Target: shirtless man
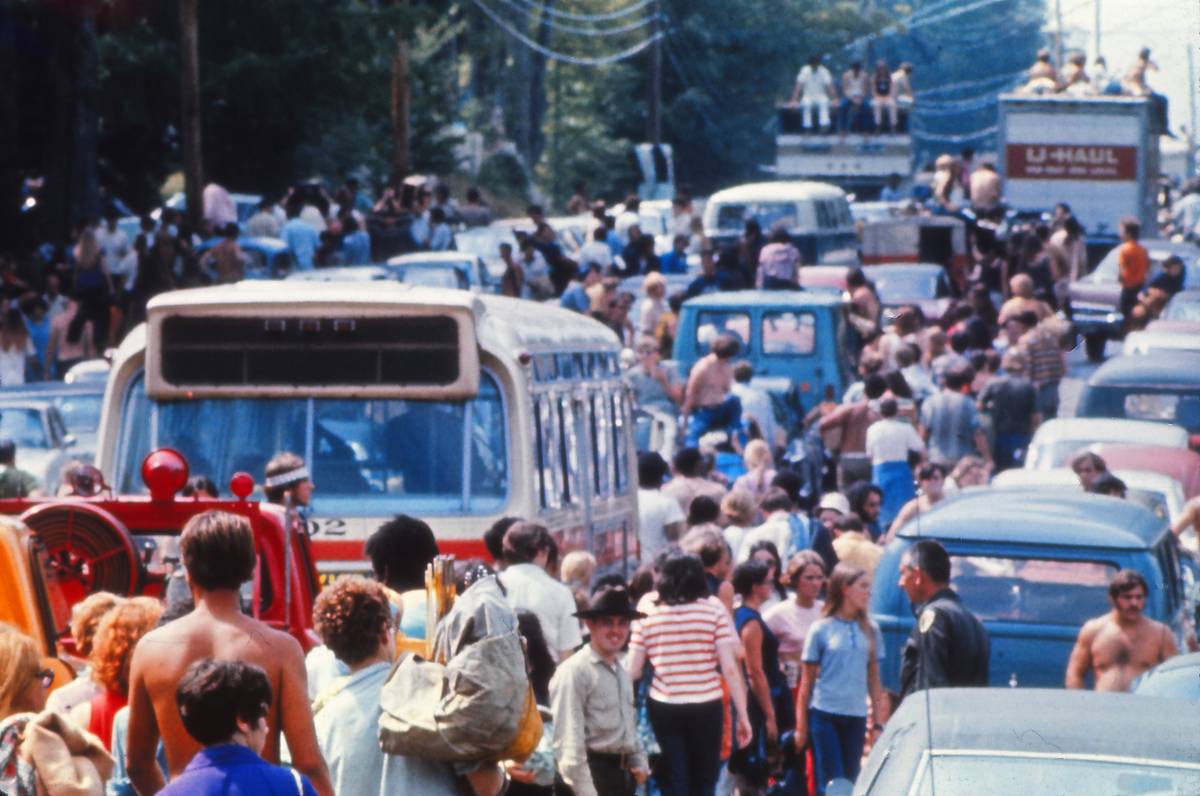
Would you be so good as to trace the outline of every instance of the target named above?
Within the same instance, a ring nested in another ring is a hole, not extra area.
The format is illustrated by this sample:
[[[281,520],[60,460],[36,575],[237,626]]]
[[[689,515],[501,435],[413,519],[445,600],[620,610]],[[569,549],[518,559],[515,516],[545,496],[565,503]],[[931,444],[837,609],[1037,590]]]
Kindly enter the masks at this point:
[[[701,359],[693,366],[686,386],[681,410],[687,419],[686,447],[695,447],[702,436],[710,430],[723,430],[740,424],[742,411],[739,398],[731,394],[733,379],[733,358],[737,355],[740,345],[736,338],[722,333],[712,344],[710,353]]]
[[[261,755],[271,763],[279,762],[280,732],[286,737],[294,767],[309,778],[320,796],[333,796],[329,774],[317,745],[312,714],[309,708],[303,651],[295,639],[241,613],[239,587],[252,577],[256,559],[252,530],[245,518],[218,511],[209,511],[191,518],[183,530],[179,547],[196,607],[192,612],[149,633],[140,640],[133,653],[130,674],[127,767],[131,781],[142,796],[149,796],[164,788],[163,776],[155,760],[156,745],[162,737],[170,777],[178,776],[201,747],[183,727],[175,700],[176,686],[190,664],[200,659],[238,660],[255,664],[267,672],[274,700],[268,715],[268,736]]]
[[[1175,641],[1168,626],[1142,615],[1148,591],[1145,579],[1138,572],[1126,569],[1116,573],[1109,587],[1109,596],[1114,608],[1110,613],[1088,621],[1082,628],[1068,664],[1065,687],[1080,689],[1085,688],[1085,677],[1090,669],[1095,672],[1095,690],[1100,691],[1127,691],[1131,683],[1141,674],[1177,653]]]

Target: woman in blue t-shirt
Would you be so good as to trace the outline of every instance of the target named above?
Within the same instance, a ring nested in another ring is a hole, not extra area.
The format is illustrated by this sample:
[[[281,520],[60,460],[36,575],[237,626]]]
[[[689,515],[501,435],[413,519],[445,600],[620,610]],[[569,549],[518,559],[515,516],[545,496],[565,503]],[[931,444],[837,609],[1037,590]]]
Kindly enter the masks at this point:
[[[801,750],[812,739],[817,795],[823,796],[826,785],[833,779],[843,778],[853,781],[859,773],[866,733],[867,701],[868,693],[874,711],[873,738],[887,719],[887,702],[880,682],[879,663],[884,653],[879,627],[868,616],[871,577],[862,568],[839,562],[830,576],[823,618],[814,623],[807,635],[802,656],[802,670],[800,690],[796,703],[797,716],[795,744]]]

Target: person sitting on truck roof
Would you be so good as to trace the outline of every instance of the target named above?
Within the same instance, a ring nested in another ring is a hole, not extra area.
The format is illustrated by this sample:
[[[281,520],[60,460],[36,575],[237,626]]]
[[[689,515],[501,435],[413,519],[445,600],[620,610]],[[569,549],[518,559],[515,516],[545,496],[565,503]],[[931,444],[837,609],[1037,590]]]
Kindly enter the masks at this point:
[[[885,60],[881,59],[877,63],[871,81],[872,98],[871,103],[875,132],[883,132],[883,111],[887,109],[889,122],[887,132],[895,132],[898,128],[898,108],[891,73]]]
[[[892,92],[899,110],[900,124],[896,131],[899,132],[907,129],[909,115],[913,107],[914,101],[911,78],[914,66],[909,62],[902,62],[899,68],[891,74]]]
[[[812,118],[814,106],[818,112],[818,123],[822,131],[828,131],[831,125],[830,112],[831,103],[837,100],[837,94],[831,73],[821,62],[821,56],[813,54],[809,57],[808,62],[799,72],[790,102],[793,105],[799,104],[802,111],[802,124],[805,131],[809,131],[813,128]]]
[[[1122,82],[1123,93],[1133,96],[1149,96],[1153,93],[1146,81],[1146,71],[1158,71],[1158,66],[1150,57],[1150,48],[1145,47],[1140,50],[1137,58],[1126,72]]]
[[[1068,58],[1068,62],[1063,70],[1062,81],[1063,85],[1061,91],[1066,94],[1077,97],[1093,96],[1097,91],[1089,79],[1086,69],[1086,56],[1081,52],[1075,52]]]
[[[993,218],[1000,207],[1000,202],[1002,194],[1002,183],[994,165],[989,162],[981,162],[969,178],[969,193],[972,210],[978,217],[986,219]]]
[[[1044,94],[1055,93],[1059,87],[1058,76],[1055,66],[1051,61],[1049,49],[1042,48],[1038,50],[1035,62],[1028,71],[1028,82],[1020,89],[1020,93],[1027,94]]]
[[[840,104],[840,128],[842,133],[851,132],[860,132],[863,127],[867,97],[871,91],[872,79],[863,69],[861,62],[856,60],[851,63],[849,68],[841,75],[841,85],[843,98]]]

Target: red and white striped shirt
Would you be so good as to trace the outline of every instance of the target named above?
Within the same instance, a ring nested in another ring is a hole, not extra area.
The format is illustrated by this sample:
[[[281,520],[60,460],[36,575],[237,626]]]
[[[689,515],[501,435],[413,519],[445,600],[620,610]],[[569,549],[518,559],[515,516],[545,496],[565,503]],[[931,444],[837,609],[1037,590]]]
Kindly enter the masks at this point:
[[[657,701],[667,703],[702,703],[722,698],[721,680],[718,671],[718,647],[722,645],[736,646],[738,642],[726,609],[714,600],[705,599],[681,605],[653,605],[646,612],[646,618],[634,623],[630,644],[631,649],[643,649],[654,669],[649,695]]]

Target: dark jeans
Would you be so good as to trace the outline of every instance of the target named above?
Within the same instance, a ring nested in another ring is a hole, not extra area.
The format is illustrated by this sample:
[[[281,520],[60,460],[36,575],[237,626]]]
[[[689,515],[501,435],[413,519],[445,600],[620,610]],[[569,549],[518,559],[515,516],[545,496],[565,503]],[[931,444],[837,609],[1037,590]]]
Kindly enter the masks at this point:
[[[636,784],[630,771],[620,765],[619,756],[613,755],[599,754],[588,752],[588,764],[593,784],[599,796],[633,796],[636,792]]]
[[[1031,439],[1031,434],[1014,432],[997,432],[995,438],[995,447],[994,456],[995,472],[1000,472],[1006,469],[1023,466],[1024,462],[1026,449]]]
[[[844,778],[853,782],[859,774],[865,739],[866,718],[833,714],[810,708],[808,712],[810,740],[814,754],[814,765],[817,796],[823,796],[827,784],[833,779]]]
[[[721,767],[720,752],[723,719],[721,700],[692,704],[667,704],[649,698],[647,702],[650,721],[662,751],[659,783],[662,796],[713,796]]]
[[[697,447],[700,438],[710,431],[728,431],[741,428],[742,407],[740,400],[736,395],[728,395],[722,403],[711,407],[699,407],[693,410],[688,417],[685,445],[689,447]]]
[[[1133,309],[1137,306],[1139,294],[1144,286],[1140,284],[1134,287],[1122,287],[1119,297],[1119,309],[1123,316],[1123,328],[1127,330],[1132,320]]]

